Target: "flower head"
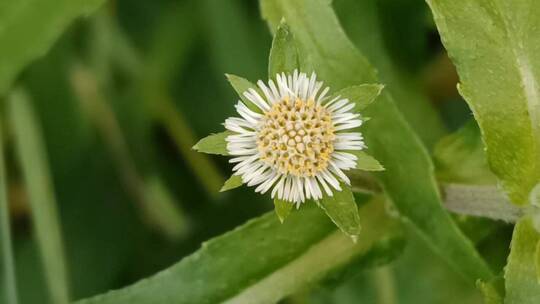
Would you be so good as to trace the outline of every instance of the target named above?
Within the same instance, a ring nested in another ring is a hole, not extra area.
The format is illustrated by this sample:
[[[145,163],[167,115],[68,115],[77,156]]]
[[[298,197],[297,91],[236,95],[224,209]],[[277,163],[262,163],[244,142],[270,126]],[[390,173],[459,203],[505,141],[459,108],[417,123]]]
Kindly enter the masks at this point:
[[[257,83],[259,91],[252,88],[242,94],[257,107],[252,110],[240,100],[235,108],[242,118],[236,117],[228,118],[225,122],[225,127],[234,133],[226,138],[229,155],[236,156],[229,161],[236,164],[232,170],[249,186],[257,186],[255,192],[265,193],[271,189],[271,197],[299,204],[308,199],[322,199],[323,191],[331,197],[334,190],[341,191],[340,181],[350,185],[348,177],[342,172],[356,167],[356,156],[346,151],[361,150],[366,147],[361,133],[349,131],[362,125],[361,114],[352,113],[355,104],[347,99],[337,97],[330,99],[327,95],[329,91],[328,86],[323,89],[323,82],[317,81],[315,73],[308,76],[295,70],[292,74],[287,75],[283,73],[276,75],[276,83],[271,78],[266,85],[260,79]]]

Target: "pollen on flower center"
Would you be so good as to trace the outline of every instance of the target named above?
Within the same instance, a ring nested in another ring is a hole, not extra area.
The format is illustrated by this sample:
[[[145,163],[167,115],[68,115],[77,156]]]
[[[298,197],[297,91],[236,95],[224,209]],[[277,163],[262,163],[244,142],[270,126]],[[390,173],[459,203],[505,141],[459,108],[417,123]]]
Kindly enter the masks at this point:
[[[257,136],[257,147],[262,161],[273,167],[282,174],[288,174],[299,177],[312,177],[327,168],[334,150],[335,130],[330,112],[312,99],[304,100],[305,99],[287,97],[282,100],[274,103],[270,109],[264,113]]]

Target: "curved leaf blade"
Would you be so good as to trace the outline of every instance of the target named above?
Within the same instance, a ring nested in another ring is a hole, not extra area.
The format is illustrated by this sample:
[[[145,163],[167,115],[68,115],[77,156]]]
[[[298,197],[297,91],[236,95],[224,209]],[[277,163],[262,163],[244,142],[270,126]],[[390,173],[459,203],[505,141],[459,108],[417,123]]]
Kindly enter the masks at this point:
[[[319,206],[323,209],[332,221],[347,235],[352,238],[353,242],[357,240],[361,230],[360,218],[355,200],[350,188],[346,185],[342,185],[342,191],[335,191],[332,196],[325,196],[318,202]]]
[[[272,44],[269,57],[269,78],[274,78],[279,73],[285,72],[286,73],[291,73],[299,67],[298,60],[298,52],[294,42],[294,38],[285,20],[282,20],[276,31]]]
[[[231,135],[231,132],[227,131],[223,132],[210,135],[198,141],[196,145],[193,146],[193,149],[199,152],[210,154],[214,154],[226,156],[229,155],[227,148],[227,144],[226,140],[227,136]]]
[[[522,205],[527,203],[530,190],[540,181],[540,56],[538,52],[540,41],[537,30],[540,25],[540,2],[533,0],[505,1],[496,0],[488,2],[477,0],[460,3],[450,0],[426,0],[430,6],[443,42],[457,68],[461,83],[459,87],[461,95],[465,98],[479,123],[487,150],[488,161],[491,169],[500,179],[512,202]]]

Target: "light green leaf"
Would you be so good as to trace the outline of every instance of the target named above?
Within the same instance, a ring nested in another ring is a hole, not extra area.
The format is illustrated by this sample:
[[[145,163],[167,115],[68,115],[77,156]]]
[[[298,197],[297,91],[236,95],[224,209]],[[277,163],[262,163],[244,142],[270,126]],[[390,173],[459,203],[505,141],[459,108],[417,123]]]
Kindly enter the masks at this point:
[[[456,270],[464,274],[473,283],[479,278],[489,280],[492,276],[491,271],[470,242],[462,233],[442,206],[437,184],[434,177],[433,167],[428,153],[396,107],[389,92],[385,90],[378,101],[365,110],[367,115],[373,118],[366,125],[364,134],[369,148],[377,159],[385,165],[386,171],[377,174],[384,187],[386,193],[402,216],[412,225],[424,240]],[[297,42],[300,56],[300,64],[306,70],[310,67],[316,67],[317,73],[333,90],[337,90],[362,83],[372,83],[377,82],[375,71],[345,35],[328,1],[320,0],[301,0],[297,1],[277,0],[261,0],[262,13],[273,29],[282,17],[286,18]]]
[[[337,92],[332,96],[335,97],[340,96],[348,99],[356,104],[354,111],[357,112],[364,110],[368,106],[380,95],[385,85],[377,84],[362,84],[348,87]]]
[[[348,153],[354,154],[357,158],[357,162],[356,169],[360,170],[369,171],[382,171],[386,169],[373,157],[363,151],[348,151]]]
[[[78,304],[141,304],[152,303],[156,304],[211,303],[274,303],[321,280],[346,270],[358,270],[350,267],[364,268],[396,256],[396,248],[400,247],[401,231],[400,224],[386,215],[383,205],[380,201],[373,201],[360,208],[360,214],[366,219],[363,231],[357,243],[353,243],[349,238],[339,231],[321,210],[312,206],[304,206],[301,212],[293,212],[282,225],[273,212],[251,221],[231,232],[205,243],[200,250],[164,271],[126,288],[78,302]]]
[[[243,183],[241,176],[237,175],[232,175],[224,184],[220,190],[220,192],[224,192],[230,190],[240,187]]]
[[[276,33],[273,40],[269,58],[269,78],[274,78],[279,73],[285,72],[286,73],[292,73],[294,70],[299,68],[298,59],[298,53],[292,33],[290,31],[288,26],[284,20],[282,20],[276,31]]]
[[[465,98],[479,123],[487,150],[488,161],[491,168],[501,181],[512,202],[519,204],[527,204],[529,191],[540,181],[540,87],[538,80],[540,69],[540,54],[538,50],[540,39],[537,31],[540,26],[540,2],[533,0],[505,1],[495,0],[488,3],[480,0],[468,1],[464,3],[451,0],[426,0],[431,8],[443,42],[457,68],[461,83],[459,87],[461,95]]]
[[[65,255],[53,186],[50,176],[45,149],[37,122],[29,101],[24,92],[17,90],[12,93],[9,100],[10,114],[18,158],[23,172],[25,185],[29,195],[34,230],[37,237],[39,248],[50,295],[53,303],[64,304],[69,303],[69,291]]]
[[[257,106],[250,101],[244,96],[244,92],[251,88],[259,92],[259,90],[257,86],[246,79],[235,75],[230,74],[226,74],[227,79],[240,98],[247,107],[253,111],[260,113],[261,111]]]
[[[511,250],[508,259],[508,263],[505,268],[506,291],[505,304],[527,304],[540,303],[540,285],[537,276],[535,265],[535,256],[536,248],[540,240],[540,235],[533,226],[531,217],[524,217],[515,226],[511,244]]]
[[[324,210],[329,217],[341,230],[355,241],[357,240],[361,230],[360,219],[357,206],[353,195],[350,188],[345,185],[341,185],[342,191],[335,191],[332,196],[325,195],[318,203],[320,207]]]
[[[476,284],[477,288],[482,292],[484,301],[484,304],[503,304],[504,302],[503,297],[501,297],[500,293],[497,288],[496,283],[499,283],[494,281],[490,282],[486,282],[479,280]],[[504,285],[502,288],[504,289]]]
[[[193,148],[195,150],[199,152],[210,154],[214,154],[228,156],[227,144],[226,140],[227,136],[231,135],[231,132],[226,131],[224,132],[218,133],[210,135],[200,140]]]
[[[78,16],[91,14],[104,0],[62,0],[52,1],[30,0],[21,0],[19,1],[3,1],[0,11],[0,58],[0,95],[4,95],[18,73],[31,61],[43,55],[71,22]],[[32,39],[24,39],[30,37]]]
[[[440,140],[436,145],[433,154],[439,180],[447,182],[473,184],[496,184],[496,178],[493,173],[489,169],[479,128],[475,121],[471,120],[455,133],[447,136]]]
[[[11,234],[11,229],[9,212],[8,197],[7,178],[4,153],[2,129],[0,127],[0,248],[0,271],[0,282],[3,282],[3,297],[0,297],[2,303],[11,304],[18,304],[16,277],[15,272],[15,261],[13,255],[13,248]]]
[[[276,214],[281,222],[282,223],[283,223],[290,213],[293,207],[294,207],[294,203],[293,203],[278,199],[274,199],[274,209]]]

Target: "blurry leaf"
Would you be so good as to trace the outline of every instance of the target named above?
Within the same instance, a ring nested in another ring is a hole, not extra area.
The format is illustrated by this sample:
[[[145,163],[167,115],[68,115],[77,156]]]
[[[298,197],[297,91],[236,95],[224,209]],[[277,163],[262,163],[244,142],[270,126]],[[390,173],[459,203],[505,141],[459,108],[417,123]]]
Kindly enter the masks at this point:
[[[283,223],[290,213],[293,207],[294,207],[294,203],[290,202],[289,202],[275,198],[273,201],[274,203],[274,210],[279,219],[281,223]]]
[[[258,87],[249,81],[241,77],[235,75],[229,74],[225,74],[229,82],[245,105],[253,111],[258,112],[262,111],[254,104],[245,97],[244,94],[248,89],[252,88],[258,91]]]
[[[299,68],[298,61],[298,52],[296,48],[293,36],[289,29],[288,25],[286,23],[283,19],[278,27],[272,43],[269,59],[269,68],[268,77],[273,79],[278,73],[292,73],[294,70]]]
[[[307,206],[300,212],[293,212],[282,225],[272,212],[251,221],[231,232],[205,243],[200,250],[163,272],[123,289],[78,302],[80,304],[143,304],[148,303],[167,304],[174,300],[176,304],[187,303],[275,303],[285,297],[313,284],[338,270],[346,268],[349,263],[360,265],[364,268],[371,265],[362,262],[378,246],[399,238],[401,229],[398,223],[386,215],[382,204],[371,202],[361,208],[361,215],[366,219],[363,231],[357,243],[353,242],[335,227],[319,209]],[[378,252],[378,257],[383,257],[393,251],[394,247],[390,247]]]
[[[367,171],[382,171],[386,169],[373,157],[363,151],[346,151],[356,156],[357,158],[357,164],[355,169]]]
[[[0,128],[0,248],[0,282],[2,282],[3,295],[0,293],[1,302],[8,304],[18,304],[16,277],[15,274],[15,261],[13,255],[13,249],[11,233],[11,229],[8,198],[7,177],[4,153],[2,128]],[[0,121],[0,126],[2,125]]]
[[[537,30],[540,25],[540,2],[534,0],[508,1],[495,1],[489,4],[479,0],[461,3],[451,0],[428,0],[444,44],[457,68],[461,83],[459,89],[461,94],[469,104],[480,127],[486,144],[488,161],[492,170],[500,179],[512,202],[516,204],[526,204],[529,192],[540,180],[540,98],[538,78],[540,74],[540,57],[537,47],[540,42]]]
[[[220,192],[224,192],[230,190],[240,187],[243,183],[242,178],[240,175],[232,175],[224,184],[220,190]]]
[[[478,126],[474,120],[470,120],[466,125],[456,132],[441,139],[435,147],[433,156],[439,179],[447,182],[451,182],[471,184],[496,184],[496,178],[489,169],[485,155],[484,146]]]
[[[56,1],[22,0],[20,1],[3,1],[0,13],[0,46],[0,95],[4,95],[16,76],[28,63],[44,54],[57,38],[74,19],[82,15],[87,15],[97,8],[104,0],[60,0]]]
[[[341,98],[345,98],[352,102],[356,104],[354,111],[357,112],[364,110],[368,106],[380,95],[385,85],[377,84],[363,84],[361,85],[356,85],[348,87],[339,91],[334,94],[333,93],[333,97],[341,96]]]
[[[350,188],[346,185],[341,185],[342,191],[334,191],[333,196],[326,195],[318,202],[319,206],[323,209],[330,218],[337,226],[339,228],[356,242],[361,232],[360,218],[355,200]]]
[[[495,282],[484,282],[480,280],[476,284],[478,289],[482,292],[484,301],[484,304],[503,304],[504,302],[503,297],[501,297],[500,293],[497,289],[495,285],[494,286]]]
[[[387,170],[377,174],[383,184],[386,193],[402,216],[410,222],[423,239],[457,271],[462,272],[472,283],[479,278],[490,280],[492,273],[469,240],[465,237],[442,206],[429,155],[396,107],[390,94],[387,90],[376,103],[372,104],[365,113],[373,118],[366,126],[366,142],[375,157],[383,163]],[[329,1],[319,0],[306,1],[262,0],[261,5],[263,12],[271,27],[275,27],[278,21],[283,17],[287,19],[298,44],[301,66],[317,66],[317,73],[335,90],[362,83],[376,83],[375,71],[344,34],[335,15],[330,6]]]
[[[534,228],[530,217],[524,217],[515,226],[511,244],[511,250],[508,259],[508,263],[505,269],[506,291],[505,304],[531,304],[540,302],[540,284],[538,280],[535,264],[535,256],[536,248],[540,240],[540,235]]]
[[[230,133],[232,132],[226,131],[224,132],[210,135],[202,139],[193,147],[196,151],[209,154],[228,155],[226,137],[232,134]]]
[[[402,35],[410,30],[411,23],[422,22],[414,15],[406,15],[400,11],[402,19],[415,19],[402,24],[394,29],[387,29],[383,27],[383,19],[388,17],[381,0],[334,0],[332,4],[346,33],[377,70],[380,77],[377,81],[385,84],[386,88],[390,90],[396,105],[412,128],[429,149],[445,132],[445,127],[438,112],[424,93],[425,89],[418,79],[417,75],[411,74],[396,65],[387,48],[389,44],[398,44],[399,42],[385,40],[384,32],[395,31],[401,33],[403,39],[409,41],[415,39],[420,39],[421,33],[416,33],[414,37]],[[408,7],[402,11],[409,11],[416,8],[409,0],[403,0],[403,5]],[[392,4],[399,1],[390,0]],[[401,53],[401,48],[396,51]]]
[[[19,162],[24,175],[25,185],[28,193],[32,211],[33,226],[37,238],[51,298],[54,303],[62,304],[69,303],[69,291],[64,251],[60,225],[58,218],[55,196],[47,162],[47,158],[39,127],[28,99],[24,92],[17,90],[12,93],[9,100],[10,112]]]

